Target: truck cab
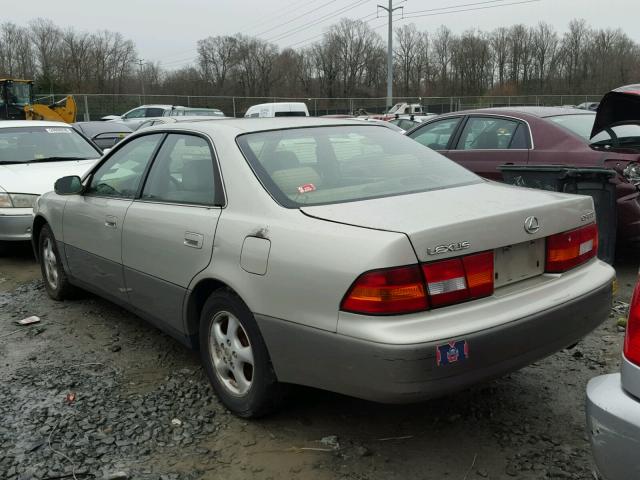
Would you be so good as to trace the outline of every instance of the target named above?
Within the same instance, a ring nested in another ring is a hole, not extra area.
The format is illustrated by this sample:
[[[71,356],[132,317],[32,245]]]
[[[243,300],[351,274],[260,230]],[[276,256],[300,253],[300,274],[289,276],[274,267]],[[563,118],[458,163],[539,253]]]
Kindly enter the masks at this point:
[[[29,80],[11,79],[4,79],[0,78],[0,120],[22,120],[26,119],[25,107],[33,103],[33,81]]]

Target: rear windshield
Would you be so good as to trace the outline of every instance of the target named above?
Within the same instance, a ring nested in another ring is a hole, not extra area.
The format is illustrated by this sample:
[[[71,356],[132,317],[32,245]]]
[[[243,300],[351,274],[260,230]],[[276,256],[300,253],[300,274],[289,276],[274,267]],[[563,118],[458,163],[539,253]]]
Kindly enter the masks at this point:
[[[480,182],[479,177],[450,160],[407,137],[382,126],[346,126],[302,128],[252,133],[237,137],[238,145],[264,186],[281,205],[291,208],[308,205],[321,205],[421,192]]]
[[[589,140],[595,119],[595,113],[593,114],[561,115],[559,116],[546,117],[551,121],[571,131],[586,140]]]
[[[23,127],[0,128],[0,164],[7,163],[28,163],[42,161],[56,161],[99,158],[101,154],[83,137],[72,128],[67,126],[44,127],[40,126],[27,126]]]

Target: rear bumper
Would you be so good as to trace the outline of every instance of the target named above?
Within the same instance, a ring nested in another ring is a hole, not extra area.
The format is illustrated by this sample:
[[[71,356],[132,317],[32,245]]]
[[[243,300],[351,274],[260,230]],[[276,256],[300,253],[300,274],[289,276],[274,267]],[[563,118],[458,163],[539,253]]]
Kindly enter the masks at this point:
[[[587,384],[587,396],[586,405],[587,427],[591,443],[594,460],[600,477],[606,480],[627,480],[640,478],[640,458],[638,454],[640,450],[640,401],[626,393],[621,385],[620,374],[610,374],[594,378]]]
[[[30,212],[29,214],[11,215],[0,214],[0,241],[29,241],[31,237],[32,220],[34,220]]]
[[[364,340],[336,333],[323,331],[268,317],[255,315],[271,356],[275,371],[280,381],[312,386],[365,399],[387,403],[410,403],[442,395],[523,367],[576,342],[607,318],[610,310],[612,290],[612,274],[595,289],[545,310],[493,327],[442,340],[413,344],[387,344]],[[438,367],[436,356],[437,347],[455,340],[466,340],[468,347],[468,359]]]

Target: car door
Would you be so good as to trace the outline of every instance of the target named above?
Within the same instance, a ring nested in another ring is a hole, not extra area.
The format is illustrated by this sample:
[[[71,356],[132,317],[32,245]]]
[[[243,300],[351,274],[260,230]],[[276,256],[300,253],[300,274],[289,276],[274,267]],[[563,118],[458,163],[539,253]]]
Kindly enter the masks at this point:
[[[194,276],[209,265],[212,255],[214,235],[224,200],[221,183],[213,149],[204,137],[182,133],[172,133],[167,136],[150,169],[140,196],[133,201],[126,214],[123,235],[123,259],[125,280],[131,305],[143,315],[159,323],[162,327],[179,334],[183,332],[182,307],[186,291]]]
[[[428,123],[421,127],[415,129],[407,134],[411,138],[424,145],[445,155],[453,138],[463,117],[458,116],[454,117],[449,117]]]
[[[122,266],[121,236],[125,214],[138,190],[145,171],[154,153],[160,144],[164,134],[153,134],[136,138],[124,144],[104,161],[92,174],[84,193],[68,197],[63,216],[63,234],[66,256],[71,275],[79,282],[116,301],[127,301]]]
[[[470,114],[455,141],[455,148],[451,148],[447,153],[448,158],[453,160],[472,171],[486,178],[502,181],[502,175],[498,167],[505,164],[524,165],[528,163],[530,143],[529,129],[526,123],[512,117],[471,115]]]

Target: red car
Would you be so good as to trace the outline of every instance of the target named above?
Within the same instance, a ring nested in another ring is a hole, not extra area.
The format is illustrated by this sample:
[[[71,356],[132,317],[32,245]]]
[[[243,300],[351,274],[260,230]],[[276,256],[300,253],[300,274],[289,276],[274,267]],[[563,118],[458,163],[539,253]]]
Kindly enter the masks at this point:
[[[618,239],[625,241],[640,241],[640,195],[636,186],[640,181],[640,142],[640,101],[640,85],[634,90],[617,90],[603,97],[596,122],[596,113],[572,108],[540,107],[513,107],[482,109],[457,112],[441,115],[409,131],[407,135],[426,146],[439,152],[483,177],[501,181],[502,175],[498,167],[505,164],[522,165],[565,165],[577,167],[602,167],[615,170],[616,174],[612,181],[616,184]]]

